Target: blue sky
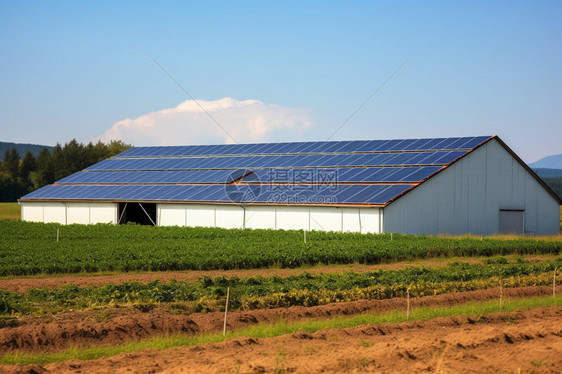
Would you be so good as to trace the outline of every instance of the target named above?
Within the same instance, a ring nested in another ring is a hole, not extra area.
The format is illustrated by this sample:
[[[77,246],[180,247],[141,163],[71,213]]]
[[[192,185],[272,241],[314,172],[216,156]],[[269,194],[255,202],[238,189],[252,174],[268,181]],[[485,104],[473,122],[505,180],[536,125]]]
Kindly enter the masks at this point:
[[[338,140],[463,136],[497,134],[527,162],[562,152],[562,1],[391,2],[361,1],[351,2],[299,1],[269,2],[104,2],[100,1],[66,2],[0,1],[0,140],[54,145],[75,138],[82,142],[119,137],[135,145],[223,143],[232,141],[215,122],[219,122],[238,142],[325,140],[411,55],[411,59],[332,138]],[[196,104],[150,57],[156,59],[185,90],[197,100]],[[214,120],[198,109],[200,103]]]

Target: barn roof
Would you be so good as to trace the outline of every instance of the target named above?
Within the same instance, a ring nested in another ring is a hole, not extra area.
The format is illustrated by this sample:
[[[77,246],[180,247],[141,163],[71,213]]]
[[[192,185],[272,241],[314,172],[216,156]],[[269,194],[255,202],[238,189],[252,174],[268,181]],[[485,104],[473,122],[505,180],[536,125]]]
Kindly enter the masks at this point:
[[[302,142],[187,146],[134,147],[114,157],[107,159],[22,197],[19,201],[118,201],[238,204],[263,204],[344,206],[348,205],[371,206],[385,206],[441,171],[494,137],[489,135],[476,137],[353,141]]]

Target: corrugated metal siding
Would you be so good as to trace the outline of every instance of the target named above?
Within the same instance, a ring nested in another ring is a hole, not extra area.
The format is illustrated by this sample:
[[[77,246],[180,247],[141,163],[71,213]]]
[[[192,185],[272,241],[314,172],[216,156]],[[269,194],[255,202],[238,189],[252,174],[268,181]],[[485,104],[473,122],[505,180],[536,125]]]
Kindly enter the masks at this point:
[[[22,220],[27,221],[50,223],[73,224],[117,223],[117,204],[113,203],[77,203],[45,202],[21,202]]]
[[[554,234],[559,232],[559,206],[557,202],[517,160],[502,146],[494,139],[385,208],[384,231],[417,234],[437,234],[441,233],[458,234],[470,233],[487,235],[499,232],[499,209],[525,210],[525,232],[531,234]]]
[[[330,231],[344,231],[370,233],[379,233],[380,228],[379,217],[380,208],[346,208],[312,207],[238,206],[229,206],[181,204],[158,204],[158,224],[165,226],[204,226],[228,228],[307,230]]]

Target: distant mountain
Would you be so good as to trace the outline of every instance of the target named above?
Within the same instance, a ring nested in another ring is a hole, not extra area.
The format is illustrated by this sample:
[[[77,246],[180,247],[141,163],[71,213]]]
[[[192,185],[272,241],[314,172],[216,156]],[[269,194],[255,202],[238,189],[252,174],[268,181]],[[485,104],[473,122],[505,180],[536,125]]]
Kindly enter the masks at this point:
[[[543,179],[554,178],[561,178],[562,176],[562,169],[539,168],[538,168],[533,168],[533,170],[537,175]]]
[[[0,142],[0,160],[2,160],[7,149],[16,149],[19,154],[21,158],[30,150],[36,158],[43,147],[46,147],[51,153],[54,147],[34,144],[17,143],[5,142]]]
[[[530,167],[534,169],[539,168],[558,169],[562,169],[562,154],[557,154],[559,155],[553,155],[545,157],[535,162],[528,165]]]

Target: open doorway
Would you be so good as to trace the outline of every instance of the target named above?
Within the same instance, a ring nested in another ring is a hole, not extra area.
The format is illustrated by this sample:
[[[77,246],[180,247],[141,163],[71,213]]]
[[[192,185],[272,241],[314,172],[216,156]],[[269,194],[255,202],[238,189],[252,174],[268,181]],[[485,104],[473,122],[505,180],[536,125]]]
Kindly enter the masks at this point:
[[[125,224],[129,222],[133,222],[137,224],[144,225],[156,225],[156,203],[148,203],[129,202],[125,203],[119,203],[119,208],[118,215],[119,219],[118,224]]]

